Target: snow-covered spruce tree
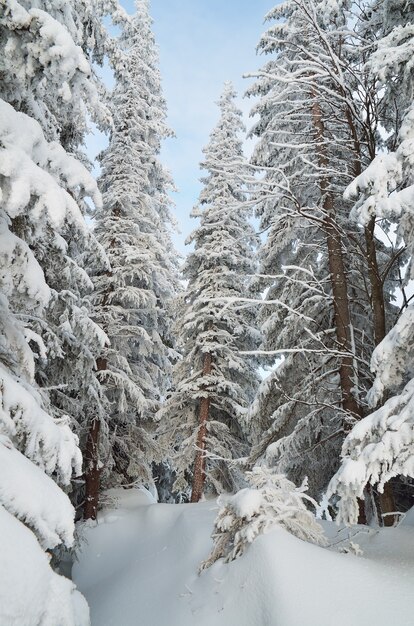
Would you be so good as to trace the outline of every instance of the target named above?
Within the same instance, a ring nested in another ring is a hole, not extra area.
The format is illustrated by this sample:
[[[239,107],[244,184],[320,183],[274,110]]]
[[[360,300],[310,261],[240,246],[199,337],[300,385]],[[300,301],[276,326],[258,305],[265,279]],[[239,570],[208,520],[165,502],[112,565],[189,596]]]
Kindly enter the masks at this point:
[[[231,460],[246,454],[246,409],[257,384],[257,376],[253,362],[239,353],[255,347],[258,334],[254,329],[251,309],[232,305],[233,301],[250,297],[249,278],[254,268],[253,260],[254,232],[248,221],[248,211],[243,190],[243,179],[245,168],[239,134],[243,128],[240,111],[235,107],[234,100],[236,95],[231,84],[226,84],[219,102],[220,118],[204,151],[205,157],[202,167],[207,171],[199,205],[193,211],[193,216],[200,218],[200,224],[189,238],[188,243],[194,242],[194,251],[189,253],[183,273],[189,284],[177,308],[178,330],[183,357],[176,367],[174,389],[159,414],[162,441],[167,441],[177,479],[175,485],[176,491],[184,491],[192,477],[192,501],[198,501],[203,495],[206,480],[208,489],[233,491],[237,487],[236,470],[232,468]]]
[[[157,53],[146,0],[138,0],[136,14],[124,31],[121,42],[122,54],[115,73],[116,84],[112,95],[113,127],[109,145],[101,157],[102,171],[100,185],[103,195],[103,208],[96,213],[95,234],[109,259],[109,270],[96,274],[94,298],[95,318],[108,335],[110,344],[100,355],[98,361],[99,379],[104,387],[110,410],[110,416],[105,427],[108,431],[107,450],[103,441],[101,454],[106,463],[102,477],[107,485],[130,484],[137,481],[149,485],[153,483],[151,463],[160,458],[151,430],[154,415],[169,385],[172,355],[170,325],[171,315],[170,304],[177,285],[177,269],[169,233],[170,219],[168,192],[173,183],[159,160],[160,142],[171,133],[166,126],[166,106],[162,96]],[[87,476],[86,518],[96,516],[99,479],[98,452],[99,422],[98,417],[91,424],[88,454],[92,464]]]
[[[64,493],[49,476],[68,491],[73,468],[75,475],[81,474],[81,459],[77,439],[69,427],[84,417],[87,407],[94,412],[99,401],[99,385],[94,374],[95,357],[105,339],[104,334],[91,320],[82,296],[93,286],[84,269],[86,253],[97,253],[98,248],[86,227],[83,215],[86,196],[98,207],[100,196],[95,182],[82,161],[87,162],[78,150],[87,130],[87,114],[104,129],[109,123],[109,113],[101,103],[101,87],[94,74],[89,61],[102,55],[105,32],[98,18],[105,12],[115,10],[115,4],[65,2],[64,11],[61,4],[47,1],[35,3],[2,0],[0,15],[0,44],[1,48],[0,119],[1,254],[2,348],[2,433],[5,450],[9,450],[8,471],[2,467],[2,477],[9,482],[1,489],[3,506],[35,531],[43,547],[50,549],[62,543],[69,547],[73,542],[73,509]],[[30,607],[26,623],[78,624],[87,622],[87,617],[74,616],[70,600],[71,586],[61,590],[68,597],[56,607],[48,596],[47,585],[58,585],[45,557],[43,563],[33,539],[15,527],[42,571],[43,590],[32,593],[40,596]],[[32,581],[23,587],[26,595]],[[15,579],[16,563],[11,585]]]
[[[22,217],[31,224],[32,237],[47,231],[53,232],[57,241],[62,240],[59,232],[66,220],[85,231],[83,218],[76,203],[59,181],[69,178],[75,188],[87,181],[91,189],[94,185],[87,172],[57,144],[47,142],[38,123],[0,99],[0,370],[0,455],[1,459],[0,506],[2,513],[2,537],[6,542],[11,534],[29,549],[24,559],[37,564],[39,586],[34,587],[34,581],[25,579],[22,564],[12,559],[9,553],[1,565],[9,567],[6,579],[13,586],[9,590],[3,586],[1,592],[4,596],[0,606],[19,616],[25,611],[25,624],[52,623],[68,625],[88,623],[87,613],[76,618],[72,598],[74,586],[54,575],[33,536],[29,536],[20,523],[26,524],[35,534],[43,549],[51,549],[62,543],[69,547],[73,544],[74,509],[60,486],[68,488],[73,471],[77,476],[82,472],[78,438],[71,432],[69,417],[62,415],[55,420],[47,396],[35,382],[36,359],[47,357],[47,348],[41,336],[33,331],[27,322],[27,311],[34,318],[45,319],[45,309],[51,300],[51,291],[45,280],[44,273],[28,244],[12,232],[14,220]],[[17,606],[9,606],[10,598],[17,598]],[[26,580],[24,585],[13,585],[18,580]],[[58,594],[59,608],[56,604],[54,593]],[[20,590],[22,596],[16,596],[16,590]],[[27,606],[27,599],[35,600]]]
[[[255,165],[267,168],[258,196],[264,228],[271,229],[263,254],[263,285],[270,287],[268,299],[280,301],[263,312],[267,352],[286,356],[287,361],[265,382],[253,411],[265,436],[259,438],[254,453],[258,458],[272,442],[271,456],[280,471],[285,471],[297,482],[310,472],[312,493],[321,492],[332,472],[341,439],[350,426],[365,410],[363,396],[370,383],[370,374],[366,365],[371,350],[384,333],[386,300],[379,277],[388,261],[374,236],[373,222],[363,231],[348,221],[349,206],[342,197],[349,181],[372,156],[375,145],[375,120],[369,84],[358,64],[354,33],[348,27],[348,3],[305,2],[301,0],[277,6],[267,17],[275,21],[259,43],[262,50],[273,55],[250,92],[261,97],[255,111],[261,117],[252,132],[261,138],[255,153]],[[298,376],[290,376],[294,370],[305,383],[297,386]],[[363,108],[369,105],[369,114]]]
[[[56,145],[51,165],[60,179],[60,185],[68,191],[84,215],[89,209],[84,199],[85,195],[99,197],[95,184],[81,163],[90,168],[82,149],[90,117],[102,131],[110,127],[110,111],[102,104],[104,89],[94,72],[93,63],[102,63],[105,55],[114,64],[117,59],[117,47],[102,24],[103,15],[109,15],[116,24],[128,22],[125,12],[120,9],[115,1],[68,2],[63,12],[61,5],[45,0],[32,9],[30,2],[6,3],[1,38],[4,44],[2,96],[18,110],[23,111],[38,121],[47,139]],[[52,414],[57,417],[69,414],[83,444],[88,423],[92,417],[103,419],[107,410],[96,374],[96,360],[106,340],[104,333],[91,319],[90,306],[86,297],[94,287],[85,269],[91,264],[106,267],[105,254],[82,222],[62,220],[58,232],[54,226],[36,230],[26,214],[13,219],[11,230],[30,245],[42,269],[51,292],[50,300],[42,316],[34,316],[26,309],[25,323],[42,338],[45,347],[44,354],[39,353],[36,364],[36,379],[39,385],[48,389]],[[72,169],[61,174],[59,145],[72,154]]]
[[[413,29],[414,7],[412,3],[392,1],[385,3],[373,2],[371,19],[377,30],[378,43],[368,63],[371,73],[378,79],[378,89],[383,91],[383,114],[381,121],[388,133],[388,152],[378,155],[348,188],[347,195],[357,200],[353,212],[355,218],[364,224],[373,219],[385,219],[397,224],[397,244],[407,247],[409,263],[406,269],[405,284],[413,278],[413,250],[414,234],[412,214],[414,203],[413,151],[414,125],[412,56],[414,48],[414,33]],[[412,374],[413,370],[412,348],[413,326],[413,307],[409,303],[403,288],[403,304],[400,318],[374,352],[371,365],[376,375],[367,399],[373,408],[385,399],[385,403],[355,427],[344,442],[342,466],[329,485],[328,497],[339,496],[339,518],[352,524],[356,518],[356,502],[366,485],[377,485],[380,493],[389,480],[397,476],[414,478],[413,456],[414,430],[412,414],[413,390]]]

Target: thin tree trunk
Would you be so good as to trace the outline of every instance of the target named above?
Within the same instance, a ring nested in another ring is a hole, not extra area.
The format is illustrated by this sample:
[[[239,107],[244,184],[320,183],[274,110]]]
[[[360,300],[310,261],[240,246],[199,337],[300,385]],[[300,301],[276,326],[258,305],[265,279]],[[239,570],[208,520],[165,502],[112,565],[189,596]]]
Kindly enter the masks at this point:
[[[99,459],[99,439],[101,424],[100,420],[95,419],[91,422],[88,434],[85,455],[85,491],[84,512],[83,516],[85,520],[91,519],[96,520],[99,501],[100,481],[100,475],[101,473]],[[108,368],[106,359],[99,357],[96,362],[98,371],[102,371]]]
[[[99,461],[99,439],[101,424],[99,419],[92,420],[88,434],[86,448],[84,456],[85,462],[85,490],[84,519],[96,519],[99,502],[100,482],[100,477],[101,471]],[[96,360],[96,366],[98,371],[106,371],[108,364],[107,359],[99,356]],[[111,285],[103,295],[101,306],[104,307],[107,305],[109,296],[112,290]],[[120,210],[119,206],[115,206],[113,211],[114,217],[120,217]],[[111,271],[107,271],[103,273],[109,278],[113,275]],[[115,246],[115,241],[111,240],[109,248],[113,249]]]
[[[374,335],[375,345],[378,345],[384,338],[386,334],[386,327],[383,285],[379,271],[374,234],[375,226],[375,217],[372,217],[364,230],[366,248],[365,252],[371,289],[371,306],[374,322]],[[362,173],[361,150],[361,145],[350,107],[346,105],[346,117],[348,125],[352,138],[354,155],[353,170],[354,177],[358,177]],[[375,139],[368,137],[367,142],[370,149],[371,158],[375,157]]]
[[[196,445],[197,445],[197,449],[195,458],[192,487],[191,502],[198,502],[202,496],[205,482],[205,442],[207,430],[207,422],[209,418],[210,402],[210,397],[201,398],[199,413],[199,426]],[[210,352],[204,355],[203,370],[203,376],[208,376],[212,370],[212,356]]]

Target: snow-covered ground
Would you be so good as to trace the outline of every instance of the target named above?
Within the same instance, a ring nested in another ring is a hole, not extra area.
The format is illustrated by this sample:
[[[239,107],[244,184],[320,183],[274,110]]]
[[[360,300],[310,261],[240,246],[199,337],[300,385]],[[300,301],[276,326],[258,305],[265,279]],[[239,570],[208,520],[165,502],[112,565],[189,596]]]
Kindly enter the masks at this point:
[[[414,619],[414,515],[406,518],[405,523],[396,529],[352,531],[353,539],[363,550],[363,555],[346,554],[305,543],[281,529],[274,530],[255,541],[241,558],[227,565],[219,562],[198,576],[199,563],[209,554],[211,546],[210,536],[217,509],[215,502],[177,505],[154,504],[144,491],[114,491],[115,504],[101,513],[98,525],[81,529],[84,545],[73,570],[74,580],[90,604],[93,626],[388,626],[412,626]],[[349,541],[339,542],[347,536],[348,530],[339,531],[333,524],[325,523],[327,533],[336,547],[349,545]]]

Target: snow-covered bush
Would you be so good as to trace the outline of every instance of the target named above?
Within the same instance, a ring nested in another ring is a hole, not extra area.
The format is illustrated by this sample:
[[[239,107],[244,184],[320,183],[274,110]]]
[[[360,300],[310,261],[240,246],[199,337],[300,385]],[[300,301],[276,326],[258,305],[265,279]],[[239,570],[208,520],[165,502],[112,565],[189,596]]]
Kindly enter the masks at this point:
[[[270,468],[258,466],[246,474],[251,487],[243,489],[234,495],[221,495],[218,500],[220,507],[213,534],[214,546],[209,558],[201,564],[201,570],[209,567],[220,558],[224,558],[226,563],[234,560],[243,554],[247,548],[258,536],[266,533],[276,527],[281,527],[300,539],[320,545],[326,544],[323,530],[316,520],[314,515],[307,507],[308,503],[316,508],[316,502],[306,494],[307,488],[306,480],[298,488],[283,475],[274,473]]]

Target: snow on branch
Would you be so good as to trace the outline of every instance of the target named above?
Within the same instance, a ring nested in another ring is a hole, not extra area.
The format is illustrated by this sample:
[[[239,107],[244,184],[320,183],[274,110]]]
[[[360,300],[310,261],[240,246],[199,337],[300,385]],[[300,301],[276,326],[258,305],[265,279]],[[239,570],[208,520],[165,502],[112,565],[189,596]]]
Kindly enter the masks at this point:
[[[57,484],[27,458],[15,449],[10,439],[0,434],[0,503],[13,515],[32,529],[38,538],[40,543],[45,550],[53,548],[62,542],[69,547],[73,544],[74,532],[74,510],[67,496]]]
[[[258,466],[246,474],[251,487],[243,489],[234,495],[221,495],[218,500],[220,507],[213,534],[214,546],[209,558],[201,564],[201,570],[208,568],[221,557],[227,562],[237,559],[259,535],[267,533],[277,527],[283,528],[300,539],[321,545],[326,543],[322,528],[317,522],[313,513],[307,509],[307,503],[316,508],[317,504],[307,493],[307,480],[298,488],[283,475],[274,473],[270,468]]]
[[[50,417],[42,407],[40,395],[37,397],[27,389],[23,382],[15,378],[0,365],[0,433],[10,438],[17,447],[32,461],[49,475],[56,474],[59,481],[65,485],[69,484],[73,472],[79,476],[82,471],[82,460],[77,436],[73,434],[68,424],[63,420],[57,421]]]
[[[30,207],[30,214],[35,218],[42,218],[45,214],[55,228],[60,228],[66,219],[75,224],[78,230],[86,235],[87,229],[81,212],[73,196],[80,190],[91,197],[97,207],[101,205],[101,199],[96,182],[86,168],[71,156],[67,154],[63,148],[54,142],[47,142],[38,123],[23,113],[17,112],[8,104],[0,99],[0,179],[1,183],[0,196],[0,206],[4,207],[8,215],[12,218],[20,215]]]
[[[325,505],[334,497],[339,497],[338,508],[338,523],[344,522],[351,525],[357,523],[359,510],[357,498],[363,498],[363,493],[367,484],[375,485],[381,494],[386,483],[392,478],[399,475],[410,477],[414,477],[414,380],[411,380],[400,394],[390,399],[379,409],[356,424],[344,442],[342,450],[342,463],[340,468],[331,480],[326,494]]]

